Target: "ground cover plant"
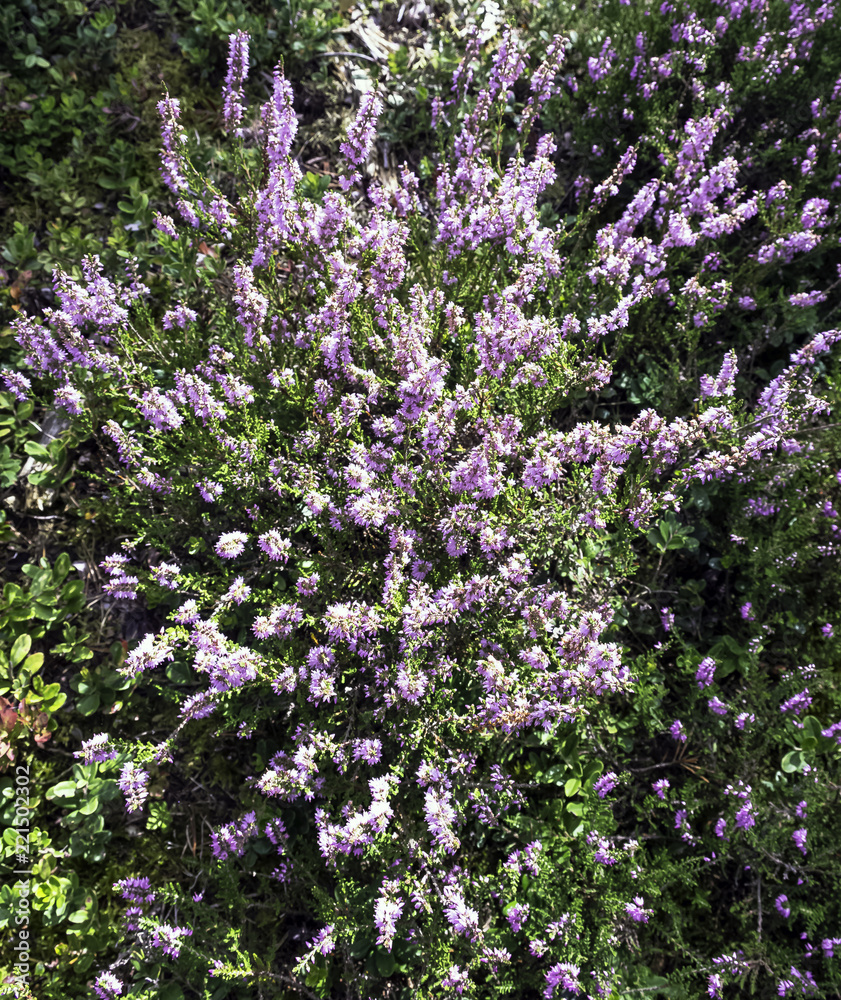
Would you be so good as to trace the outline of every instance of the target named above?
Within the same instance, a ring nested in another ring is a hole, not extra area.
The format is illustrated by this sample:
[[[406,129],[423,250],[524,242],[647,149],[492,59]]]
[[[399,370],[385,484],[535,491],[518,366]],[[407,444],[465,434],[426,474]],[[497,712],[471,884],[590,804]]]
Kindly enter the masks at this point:
[[[75,854],[95,866],[118,812],[146,829],[121,843],[114,886],[131,946],[96,959],[96,996],[734,996],[837,995],[839,741],[837,511],[841,457],[837,430],[839,231],[831,194],[837,188],[841,69],[823,56],[829,6],[697,4],[686,7],[606,5],[598,13],[614,30],[586,59],[588,82],[568,73],[572,39],[549,36],[542,61],[527,67],[522,38],[507,28],[485,64],[473,36],[446,98],[431,103],[439,149],[389,188],[366,181],[384,96],[367,90],[342,145],[342,169],[332,190],[309,180],[294,157],[297,125],[290,82],[276,69],[271,97],[258,111],[245,105],[249,37],[232,35],[222,111],[239,178],[222,189],[199,168],[175,98],[162,98],[163,174],[175,207],[155,220],[170,300],[151,295],[135,268],[110,277],[92,256],[77,277],[55,272],[55,307],[14,323],[27,370],[4,373],[10,396],[50,398],[107,457],[94,510],[122,541],[102,563],[108,600],[144,601],[162,625],[104,666],[74,676],[75,711],[96,716],[68,779],[45,796],[68,804],[62,822],[80,833]],[[616,131],[569,191],[553,190],[564,101],[589,104],[577,142],[608,132],[619,97],[638,130]],[[789,117],[750,120],[741,96],[769,63],[768,107],[802,83],[811,123],[796,133]],[[168,858],[155,837],[186,798],[209,826],[207,848]],[[40,929],[67,912],[84,928],[98,916],[59,857]],[[41,588],[60,587],[68,566],[30,567]],[[59,655],[83,657],[77,634],[67,632]],[[29,655],[13,631],[9,669]]]

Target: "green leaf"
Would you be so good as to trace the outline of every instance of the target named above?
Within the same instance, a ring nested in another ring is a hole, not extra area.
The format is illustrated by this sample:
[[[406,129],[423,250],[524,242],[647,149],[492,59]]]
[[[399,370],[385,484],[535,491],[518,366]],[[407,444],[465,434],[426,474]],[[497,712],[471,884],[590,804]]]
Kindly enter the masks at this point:
[[[87,716],[92,714],[99,708],[101,700],[98,690],[93,692],[80,700],[76,704],[76,709],[83,715]]]
[[[385,978],[389,978],[394,972],[396,968],[396,961],[391,953],[381,948],[376,952],[376,966],[379,973]]]
[[[174,661],[166,667],[166,675],[168,679],[174,683],[179,684],[189,683],[192,679],[190,669],[188,665],[180,661]]]
[[[71,798],[75,796],[77,792],[77,785],[75,781],[62,781],[46,791],[46,798],[50,800],[57,798]]]
[[[353,940],[348,949],[348,953],[351,958],[358,959],[364,958],[371,950],[374,946],[375,942],[375,938],[372,933],[364,931],[356,935]]]
[[[70,557],[66,552],[62,552],[57,558],[53,568],[53,582],[56,587],[60,586],[71,569],[71,562]]]
[[[564,789],[565,794],[567,797],[571,797],[577,793],[582,786],[581,779],[574,777],[569,779],[565,782]]]
[[[782,770],[787,773],[793,773],[802,770],[806,762],[804,754],[799,750],[794,750],[784,756],[782,762]]]
[[[604,772],[604,763],[599,760],[592,760],[585,766],[583,778],[584,782],[594,781],[598,776]]]
[[[22,667],[22,674],[24,671],[27,675],[31,676],[39,671],[43,665],[44,661],[44,653],[34,653],[27,657]]]
[[[46,447],[35,441],[29,441],[24,444],[24,450],[26,454],[36,458],[41,458],[50,459],[51,457],[50,453]]]
[[[10,663],[12,668],[16,667],[27,655],[31,647],[31,637],[27,634],[23,634],[18,637],[12,647],[10,655]]]
[[[808,715],[803,718],[804,732],[807,736],[817,740],[822,737],[822,728],[821,724],[817,718],[810,715]]]

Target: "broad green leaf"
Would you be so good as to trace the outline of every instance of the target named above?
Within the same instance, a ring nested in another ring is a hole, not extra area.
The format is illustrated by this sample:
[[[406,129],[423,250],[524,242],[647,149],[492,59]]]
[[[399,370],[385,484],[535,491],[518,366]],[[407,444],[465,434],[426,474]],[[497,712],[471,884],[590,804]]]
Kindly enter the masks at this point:
[[[46,797],[51,800],[57,798],[71,798],[75,796],[77,792],[77,784],[73,781],[62,781],[47,790]]]
[[[58,557],[53,568],[53,580],[56,587],[60,586],[71,569],[71,562],[70,557],[66,552],[62,552]]]
[[[782,762],[782,769],[787,773],[793,773],[802,770],[806,762],[805,757],[800,750],[794,750],[784,756]]]
[[[582,783],[580,779],[576,777],[566,780],[564,787],[565,794],[568,798],[574,795],[582,788]]]
[[[31,647],[31,636],[24,634],[18,637],[12,647],[10,655],[10,663],[13,668],[17,666],[27,655]]]
[[[81,699],[76,703],[76,707],[80,714],[87,716],[93,714],[100,706],[101,699],[99,692],[95,691]]]
[[[396,968],[396,962],[392,954],[384,949],[379,949],[376,954],[376,964],[378,972],[385,978],[390,977],[394,972]]]
[[[35,458],[51,459],[51,456],[47,448],[37,442],[29,441],[24,444],[24,449],[25,453]]]

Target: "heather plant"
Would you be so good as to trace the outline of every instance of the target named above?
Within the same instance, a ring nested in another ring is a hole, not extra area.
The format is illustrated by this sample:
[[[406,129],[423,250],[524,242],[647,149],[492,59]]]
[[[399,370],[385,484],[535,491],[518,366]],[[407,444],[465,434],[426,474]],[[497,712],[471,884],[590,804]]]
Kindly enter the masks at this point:
[[[724,996],[749,984],[763,995],[830,994],[838,916],[831,794],[838,786],[839,725],[831,662],[793,663],[776,679],[762,656],[785,617],[746,590],[735,622],[729,593],[718,604],[720,636],[698,625],[698,562],[725,561],[724,541],[696,515],[736,496],[751,511],[773,491],[827,494],[820,531],[832,531],[837,459],[825,419],[838,388],[832,348],[841,333],[817,322],[763,387],[734,346],[691,384],[693,409],[663,414],[630,401],[615,413],[582,420],[582,400],[612,387],[611,347],[651,300],[673,298],[666,339],[711,325],[730,284],[703,284],[721,239],[783,198],[787,209],[753,245],[755,270],[838,241],[829,201],[805,189],[737,189],[734,155],[713,163],[713,140],[732,122],[730,87],[701,88],[682,126],[656,136],[663,171],[601,228],[594,220],[634,173],[646,143],[626,149],[571,225],[547,226],[541,200],[555,176],[555,139],[539,127],[544,104],[561,88],[567,40],[557,35],[529,77],[514,150],[503,139],[512,91],[527,67],[516,33],[507,29],[485,80],[475,37],[454,76],[451,101],[433,101],[432,119],[443,140],[429,186],[405,167],[392,193],[362,181],[383,101],[376,89],[364,95],[342,148],[345,166],[336,191],[309,186],[293,154],[296,126],[290,85],[279,69],[259,118],[256,156],[243,95],[248,36],[232,35],[223,113],[243,176],[233,197],[194,169],[177,99],[162,99],[163,177],[175,197],[174,215],[157,217],[162,252],[181,282],[162,311],[132,269],[119,281],[88,257],[82,280],[55,273],[56,308],[15,324],[29,367],[76,422],[114,445],[110,514],[129,537],[103,564],[108,596],[171,608],[169,623],[130,650],[124,674],[167,695],[178,720],[157,744],[92,735],[78,753],[85,766],[117,761],[128,814],[148,810],[151,781],[179,765],[200,776],[221,753],[240,777],[229,819],[218,825],[190,889],[130,870],[117,883],[134,949],[95,980],[99,997],[272,992],[279,996],[614,996],[636,989],[676,996]],[[841,107],[836,87],[825,115],[835,122]],[[716,906],[714,934],[697,911]],[[661,34],[669,9],[647,15]],[[671,605],[659,598],[684,581]]]

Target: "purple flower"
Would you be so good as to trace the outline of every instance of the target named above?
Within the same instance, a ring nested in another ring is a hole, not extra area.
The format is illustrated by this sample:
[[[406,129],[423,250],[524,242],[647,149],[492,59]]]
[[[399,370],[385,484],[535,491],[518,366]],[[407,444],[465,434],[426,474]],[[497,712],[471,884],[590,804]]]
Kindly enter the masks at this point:
[[[790,908],[783,906],[787,901],[787,896],[784,894],[780,894],[775,900],[775,907],[782,917],[787,919],[790,915]]]
[[[581,992],[581,986],[579,978],[580,968],[570,963],[559,963],[548,970],[545,974],[547,985],[542,996],[548,1000],[554,997],[555,989],[559,986],[565,990],[577,994]]]
[[[519,932],[528,917],[530,910],[529,904],[515,904],[507,911],[507,919],[514,933]]]
[[[718,974],[710,974],[708,981],[708,987],[707,991],[709,995],[713,1000],[720,999],[722,996],[721,990],[723,986],[723,982],[722,977]]]
[[[233,582],[226,593],[220,598],[220,602],[224,604],[232,602],[241,605],[251,594],[252,588],[245,584],[243,576],[238,576]]]
[[[796,715],[800,714],[808,708],[812,702],[812,698],[809,694],[808,687],[783,703],[780,707],[780,712],[783,714],[790,712]]]
[[[68,384],[56,389],[54,397],[55,405],[65,410],[72,415],[78,415],[82,413],[85,403],[85,396],[78,390]]]
[[[724,838],[727,821],[723,818],[719,818],[715,825],[715,833],[718,838],[722,839]]]
[[[701,688],[708,686],[712,683],[714,677],[716,666],[715,661],[710,657],[706,657],[699,665],[696,672],[696,679],[698,683],[698,687]]]
[[[229,36],[229,49],[227,73],[223,89],[224,102],[223,107],[223,119],[225,127],[228,131],[232,131],[240,125],[243,115],[243,85],[248,72],[249,62],[249,35],[241,30]]]
[[[307,576],[303,576],[299,578],[296,584],[297,589],[300,595],[305,597],[309,597],[313,596],[317,593],[320,576],[317,572]]]
[[[217,482],[209,480],[204,480],[196,484],[196,486],[205,502],[212,502],[224,493],[224,487]]]
[[[652,788],[661,800],[665,800],[665,794],[670,786],[669,780],[664,778],[658,780],[653,783]]]
[[[807,850],[806,848],[807,828],[801,828],[792,833],[792,838],[798,848],[805,857]]]
[[[127,762],[123,767],[121,774],[118,780],[118,784],[126,799],[126,806],[129,813],[135,812],[141,809],[148,795],[147,785],[149,780],[149,774],[132,762]]]
[[[240,820],[226,825],[212,834],[211,847],[213,857],[219,860],[224,861],[231,857],[240,857],[245,853],[247,841],[257,833],[256,815],[252,810]]]
[[[594,789],[599,797],[603,799],[617,784],[617,775],[612,771],[606,773],[597,780],[594,785]]]
[[[740,614],[743,620],[752,621],[755,619],[752,613],[752,602],[746,602],[740,609]]]
[[[670,733],[674,739],[686,742],[687,736],[683,725],[681,721],[676,719],[670,728]]]
[[[749,800],[744,802],[736,815],[735,822],[736,829],[747,829],[755,825],[755,820],[753,816],[752,806]]]
[[[164,924],[159,924],[154,929],[151,942],[152,946],[160,949],[167,955],[174,959],[179,957],[182,946],[182,939],[192,935],[192,929]]]
[[[390,952],[396,932],[397,921],[401,915],[404,907],[404,902],[402,898],[396,895],[400,882],[392,881],[385,881],[375,904],[374,921],[378,931],[377,944],[383,946]]]
[[[162,162],[161,173],[165,182],[172,192],[176,194],[189,188],[184,172],[186,166],[182,146],[187,140],[186,134],[178,122],[180,115],[180,102],[167,96],[157,103],[157,109],[161,119],[162,151]]]
[[[728,708],[717,696],[708,700],[708,706],[711,711],[720,716],[727,714]]]
[[[445,886],[443,893],[445,909],[445,914],[450,924],[456,932],[465,934],[471,940],[479,931],[478,920],[478,912],[468,907],[462,893],[453,886]]]
[[[383,103],[377,91],[371,90],[363,94],[355,120],[348,129],[346,140],[339,145],[351,169],[351,177],[341,179],[342,190],[348,190],[354,180],[359,178],[358,169],[366,160],[375,138],[376,123],[383,109]]]
[[[825,637],[829,638],[833,637],[834,633],[834,629],[832,624],[826,622],[821,628],[822,633]]]
[[[20,372],[4,371],[1,377],[7,388],[18,400],[25,401],[29,398],[29,394],[31,390],[31,380]]]
[[[644,901],[643,897],[637,895],[631,903],[625,903],[625,911],[634,921],[639,922],[647,923],[649,918],[647,912],[643,909]]]
[[[177,583],[177,578],[181,571],[181,567],[173,563],[161,563],[151,569],[151,574],[153,578],[159,585],[171,590],[176,589]]]
[[[715,381],[705,374],[700,380],[701,392],[701,399],[713,397],[732,396],[735,392],[735,377],[738,371],[737,355],[731,350],[725,357],[719,373]]]
[[[111,886],[115,891],[119,892],[124,900],[136,903],[152,903],[155,899],[155,893],[151,890],[149,877],[144,877],[138,878],[130,877],[119,880]]]
[[[215,551],[221,558],[230,559],[237,557],[243,552],[249,536],[243,532],[235,531],[233,532],[223,533],[219,538],[215,546]]]
[[[354,760],[362,760],[371,765],[375,765],[381,759],[382,749],[382,742],[378,739],[359,739],[354,742],[354,747],[353,756]]]
[[[85,765],[97,762],[102,762],[117,758],[117,751],[112,747],[107,746],[109,737],[106,733],[100,733],[83,743],[80,751],[74,752],[74,756],[83,758]]]
[[[97,977],[94,983],[94,991],[100,1000],[113,1000],[123,994],[123,983],[110,973],[103,973]]]
[[[662,625],[665,631],[670,631],[674,624],[674,614],[670,608],[665,607],[661,609],[660,614]]]
[[[198,317],[196,312],[180,303],[179,305],[165,313],[162,319],[162,325],[165,330],[176,328],[185,328],[188,324],[196,321]]]
[[[268,555],[271,560],[286,563],[291,547],[291,541],[283,537],[277,529],[272,529],[259,537],[258,542],[259,547]]]
[[[169,236],[174,239],[178,239],[178,234],[174,222],[170,216],[160,214],[156,212],[154,219],[155,228],[159,231]]]
[[[457,994],[462,995],[470,982],[468,971],[456,965],[452,965],[441,983],[444,988],[454,990]]]
[[[454,853],[460,843],[451,827],[456,818],[456,813],[451,804],[451,797],[448,791],[428,788],[425,794],[425,800],[424,811],[429,831],[434,838],[436,846],[441,846],[450,854]]]

